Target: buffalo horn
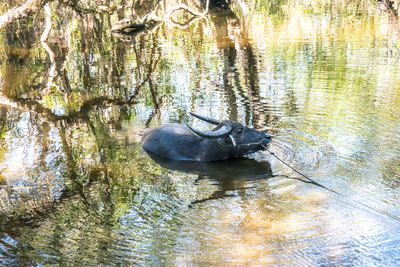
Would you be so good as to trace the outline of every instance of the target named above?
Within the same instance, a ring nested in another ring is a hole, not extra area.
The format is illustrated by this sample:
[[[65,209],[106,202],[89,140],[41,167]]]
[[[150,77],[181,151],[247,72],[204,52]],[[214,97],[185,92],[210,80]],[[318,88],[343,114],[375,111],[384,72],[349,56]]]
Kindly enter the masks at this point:
[[[214,131],[209,132],[205,132],[197,130],[193,128],[185,122],[184,122],[187,127],[193,132],[199,136],[211,139],[215,139],[226,136],[230,134],[232,130],[232,128],[226,125],[223,125],[218,129]]]
[[[203,116],[195,114],[190,112],[191,115],[199,119],[215,125],[217,125],[221,122],[220,121],[213,119]]]

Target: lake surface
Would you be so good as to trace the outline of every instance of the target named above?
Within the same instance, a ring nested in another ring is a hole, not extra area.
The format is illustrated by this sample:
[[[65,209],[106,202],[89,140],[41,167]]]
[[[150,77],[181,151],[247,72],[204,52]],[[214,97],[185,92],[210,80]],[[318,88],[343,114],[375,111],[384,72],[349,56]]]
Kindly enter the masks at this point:
[[[130,16],[132,6],[111,13],[81,14],[64,5],[51,2],[47,16],[45,11],[20,23],[10,24],[0,32],[0,265],[18,265],[229,266],[398,266],[400,262],[400,34],[396,11],[384,10],[373,1],[332,1],[325,1],[244,1],[242,6],[234,3],[224,8],[215,9],[211,6],[206,16],[194,20],[184,11],[175,12],[172,19],[136,35],[115,35],[109,30],[117,21]],[[221,120],[230,119],[273,135],[269,149],[290,165],[336,193],[298,179],[303,178],[265,151],[255,153],[246,159],[206,164],[174,163],[152,157],[140,148],[140,139],[146,129],[165,123],[187,121],[197,128],[207,130],[211,126],[190,116],[189,111]],[[160,17],[162,12],[154,4],[136,5],[136,15],[140,18],[156,9]],[[201,6],[189,1],[190,8],[203,11]],[[177,3],[165,1],[167,10]],[[8,7],[0,4],[2,13]],[[51,26],[48,35],[42,33]]]

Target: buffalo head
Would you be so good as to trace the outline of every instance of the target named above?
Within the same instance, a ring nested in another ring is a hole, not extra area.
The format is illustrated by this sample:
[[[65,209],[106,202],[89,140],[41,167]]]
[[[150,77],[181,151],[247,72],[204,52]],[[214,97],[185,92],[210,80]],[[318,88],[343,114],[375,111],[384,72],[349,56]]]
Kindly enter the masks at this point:
[[[174,160],[209,161],[224,160],[232,158],[239,158],[245,155],[265,148],[271,140],[270,135],[245,126],[240,123],[226,120],[220,121],[195,114],[189,113],[194,117],[212,124],[217,125],[213,130],[206,132],[196,129],[189,125],[185,122],[186,127],[180,124],[170,124],[162,125],[144,134],[142,141],[142,146],[145,150],[166,158]]]
[[[228,121],[229,120],[220,121],[192,113],[189,113],[193,116],[199,119],[218,126],[209,132],[204,132],[196,129],[184,122],[187,127],[194,133],[199,136],[210,139],[215,139],[220,145],[225,146],[229,146],[235,149],[239,152],[243,152],[243,154],[247,154],[263,149],[263,145],[266,147],[271,140],[271,136],[270,135],[245,126],[238,122]]]

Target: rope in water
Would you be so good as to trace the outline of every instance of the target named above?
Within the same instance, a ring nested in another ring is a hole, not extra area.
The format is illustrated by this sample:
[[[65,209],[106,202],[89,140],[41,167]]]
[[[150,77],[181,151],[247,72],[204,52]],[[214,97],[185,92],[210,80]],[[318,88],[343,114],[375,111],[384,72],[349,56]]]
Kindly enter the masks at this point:
[[[301,176],[306,179],[306,181],[304,180],[292,177],[288,177],[286,178],[291,178],[299,180],[303,182],[310,183],[318,186],[338,195],[345,197],[347,197],[346,196],[339,192],[329,188],[319,183],[302,173],[298,171],[292,167],[287,163],[277,156],[274,152],[270,151],[267,147],[262,144],[260,145],[275,158],[293,171]],[[400,221],[400,217],[388,213],[379,209],[360,202],[359,201],[347,198],[347,199],[352,201],[366,208],[374,211],[380,214],[388,216],[395,220]]]
[[[271,151],[266,147],[262,144],[261,145],[262,147],[274,157],[286,166],[288,167],[295,172],[306,179],[307,179],[307,181],[301,180],[301,181],[314,184],[327,190],[339,195],[343,195],[342,194],[321,184],[312,179],[304,174],[298,171],[292,167],[287,163],[274,154],[276,153]]]

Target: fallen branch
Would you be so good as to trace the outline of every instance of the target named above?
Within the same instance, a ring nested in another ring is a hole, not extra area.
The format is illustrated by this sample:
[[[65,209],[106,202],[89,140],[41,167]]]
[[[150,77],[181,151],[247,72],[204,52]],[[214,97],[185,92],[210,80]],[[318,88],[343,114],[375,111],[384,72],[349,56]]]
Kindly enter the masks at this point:
[[[50,0],[28,0],[26,3],[19,7],[14,8],[10,10],[4,14],[0,16],[0,30],[2,29],[14,20],[19,19],[26,17],[32,13],[37,11]]]

